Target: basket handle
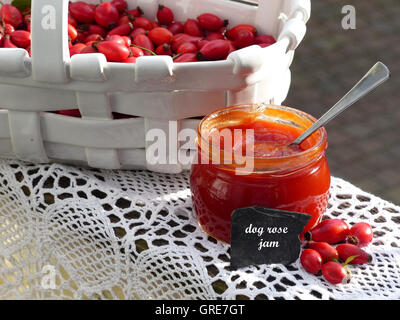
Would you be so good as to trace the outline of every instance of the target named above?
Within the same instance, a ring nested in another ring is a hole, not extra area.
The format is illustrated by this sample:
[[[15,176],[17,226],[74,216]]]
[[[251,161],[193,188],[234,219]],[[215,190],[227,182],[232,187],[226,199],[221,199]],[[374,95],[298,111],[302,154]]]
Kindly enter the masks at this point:
[[[311,4],[310,0],[287,0],[287,4],[290,4],[290,12],[286,12],[286,15],[281,16],[284,22],[284,24],[279,36],[278,40],[285,38],[289,39],[289,43],[287,48],[287,52],[295,50],[303,39],[306,33],[306,24],[310,17],[311,11]]]
[[[68,44],[68,0],[32,0],[32,7],[31,12],[32,16],[31,27],[32,40],[31,44],[32,62],[32,76],[34,80],[42,82],[55,83],[64,83],[68,81],[68,75],[67,64],[70,59]]]

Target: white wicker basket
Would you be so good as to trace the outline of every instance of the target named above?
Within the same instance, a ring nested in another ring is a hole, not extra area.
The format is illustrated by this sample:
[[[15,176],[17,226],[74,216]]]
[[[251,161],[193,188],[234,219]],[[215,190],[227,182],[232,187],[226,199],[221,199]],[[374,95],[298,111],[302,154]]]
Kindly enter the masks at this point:
[[[278,40],[276,44],[266,48],[254,46],[233,52],[226,61],[174,64],[171,57],[161,56],[141,57],[136,64],[107,63],[103,54],[76,55],[69,58],[67,30],[68,0],[32,0],[32,59],[24,49],[0,49],[0,157],[14,158],[39,163],[64,162],[108,169],[145,169],[176,174],[186,168],[180,164],[155,164],[146,157],[146,150],[153,142],[146,142],[146,134],[150,129],[157,128],[168,131],[169,121],[176,120],[179,129],[196,128],[199,118],[219,108],[234,104],[268,102],[279,104],[286,98],[291,78],[289,69],[295,49],[304,37],[310,13],[310,0],[261,0],[258,7],[225,0],[127,0],[131,9],[139,5],[148,17],[154,18],[159,4],[165,4],[174,10],[177,20],[184,20],[189,17],[196,18],[200,13],[210,12],[229,19],[231,26],[243,23],[253,23],[260,32],[274,35]],[[61,116],[47,111],[79,108],[83,119]],[[112,111],[136,116],[132,119],[112,120]],[[194,152],[194,145],[187,146],[177,152]]]

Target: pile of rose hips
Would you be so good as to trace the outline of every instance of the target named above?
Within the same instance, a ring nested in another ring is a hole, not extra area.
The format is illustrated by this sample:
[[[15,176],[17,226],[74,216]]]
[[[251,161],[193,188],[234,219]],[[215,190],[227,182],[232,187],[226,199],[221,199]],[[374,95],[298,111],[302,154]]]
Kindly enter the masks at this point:
[[[1,20],[0,31],[0,48],[24,48],[30,53],[31,38],[30,27],[31,20],[30,9],[25,10],[21,13],[15,6],[8,4],[2,4],[0,0],[1,9],[0,7],[0,16]]]
[[[272,36],[263,34],[259,36],[255,27],[251,25],[239,25],[228,29],[229,21],[210,13],[205,13],[194,19],[188,19],[184,22],[175,21],[174,13],[167,7],[160,4],[157,14],[157,20],[153,21],[145,17],[143,12],[139,7],[129,11],[126,0],[115,0],[96,5],[78,1],[69,3],[69,13],[68,28],[70,55],[102,52],[109,62],[135,63],[137,58],[146,55],[168,55],[174,58],[174,62],[188,62],[224,60],[233,51],[256,44],[262,47],[266,47],[276,42]],[[9,4],[3,4],[0,13],[2,24],[0,31],[0,47],[9,48],[23,47],[30,53],[30,10],[20,11],[15,7]]]
[[[354,224],[350,229],[347,223],[339,219],[329,219],[323,221],[311,230],[304,234],[304,239],[308,241],[300,257],[300,261],[305,270],[313,274],[322,274],[326,280],[333,284],[346,283],[350,283],[350,271],[347,265],[351,264],[355,265],[369,263],[372,261],[372,256],[360,248],[366,246],[373,240],[373,232],[371,227],[368,223],[362,222]]]

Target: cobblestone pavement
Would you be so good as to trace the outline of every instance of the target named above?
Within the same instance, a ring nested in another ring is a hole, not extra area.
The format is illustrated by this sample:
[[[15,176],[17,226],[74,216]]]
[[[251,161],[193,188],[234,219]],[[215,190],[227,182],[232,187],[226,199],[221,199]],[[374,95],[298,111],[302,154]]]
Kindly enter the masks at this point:
[[[393,73],[391,79],[327,125],[329,144],[327,156],[333,175],[344,178],[363,189],[400,205],[400,18],[400,0],[371,0],[367,1],[357,0],[313,0],[312,5],[312,13],[306,37],[296,52],[292,68],[292,85],[290,93],[284,104],[301,109],[317,117],[321,115],[352,87],[369,69],[377,61],[383,61]],[[356,8],[357,18],[357,30],[342,30],[341,21],[344,16],[341,12],[342,6],[352,4]]]

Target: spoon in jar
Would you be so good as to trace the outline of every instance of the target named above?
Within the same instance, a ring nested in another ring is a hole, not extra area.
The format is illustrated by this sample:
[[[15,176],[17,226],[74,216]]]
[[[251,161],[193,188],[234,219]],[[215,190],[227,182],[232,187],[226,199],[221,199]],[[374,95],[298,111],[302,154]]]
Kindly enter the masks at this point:
[[[320,128],[336,117],[348,108],[367,94],[389,79],[390,75],[389,69],[381,62],[377,62],[370,70],[349,92],[328,111],[307,130],[296,139],[288,145],[290,146],[299,145],[305,140],[312,134]]]

